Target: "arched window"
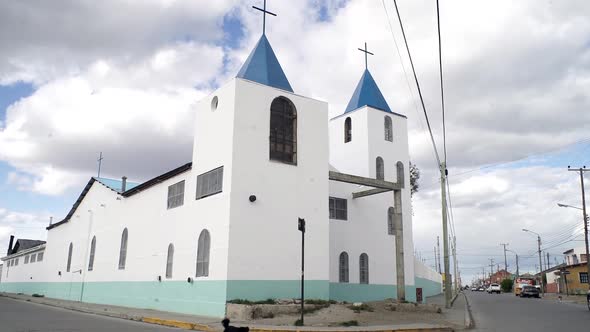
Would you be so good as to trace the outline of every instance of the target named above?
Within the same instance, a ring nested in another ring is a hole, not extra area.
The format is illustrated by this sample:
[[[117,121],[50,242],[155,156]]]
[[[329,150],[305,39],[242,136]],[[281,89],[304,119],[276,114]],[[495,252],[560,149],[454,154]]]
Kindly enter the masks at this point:
[[[93,271],[93,267],[94,263],[96,246],[96,236],[94,236],[91,242],[90,254],[89,259],[88,267],[88,271]]]
[[[197,266],[196,277],[203,277],[209,275],[209,268],[210,246],[210,237],[209,233],[206,229],[201,232],[198,240],[197,257]]]
[[[387,213],[387,223],[388,235],[395,235],[395,231],[393,219],[394,212],[394,208],[393,207],[389,207]]]
[[[380,180],[384,180],[384,163],[382,158],[381,157],[377,157],[376,160],[376,179]]]
[[[342,283],[348,283],[349,281],[349,262],[348,255],[346,252],[342,252],[339,257],[339,282]]]
[[[364,253],[360,255],[359,264],[360,279],[359,279],[361,284],[368,284],[369,282],[369,259],[367,254],[365,253]]]
[[[67,267],[66,271],[70,273],[72,260],[73,248],[73,243],[70,243],[68,252]]]
[[[392,121],[390,117],[389,116],[385,116],[384,119],[384,137],[386,141],[393,141],[392,125]]]
[[[173,272],[173,262],[174,250],[174,246],[171,242],[168,247],[167,257],[166,268],[166,278],[172,278]]]
[[[286,163],[297,164],[297,113],[295,107],[291,101],[284,97],[276,97],[271,104],[270,127],[270,159]]]
[[[125,269],[126,263],[127,250],[128,240],[128,231],[126,227],[123,231],[121,238],[120,250],[119,263],[118,268],[121,270]]]
[[[404,182],[404,166],[402,162],[400,161],[399,160],[396,164],[397,174],[397,183],[399,184],[403,184]]]
[[[344,142],[346,143],[351,141],[352,137],[352,127],[351,118],[349,117],[347,117],[345,121],[344,132]]]

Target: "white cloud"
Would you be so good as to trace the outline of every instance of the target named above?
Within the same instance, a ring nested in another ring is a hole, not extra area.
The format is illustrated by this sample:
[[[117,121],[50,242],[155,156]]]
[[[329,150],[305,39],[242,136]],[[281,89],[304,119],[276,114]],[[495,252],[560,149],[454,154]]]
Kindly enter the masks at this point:
[[[0,207],[0,256],[3,256],[7,250],[10,235],[15,235],[16,238],[43,240],[45,240],[46,236],[45,228],[48,224],[49,220],[49,213],[34,213],[13,211]]]

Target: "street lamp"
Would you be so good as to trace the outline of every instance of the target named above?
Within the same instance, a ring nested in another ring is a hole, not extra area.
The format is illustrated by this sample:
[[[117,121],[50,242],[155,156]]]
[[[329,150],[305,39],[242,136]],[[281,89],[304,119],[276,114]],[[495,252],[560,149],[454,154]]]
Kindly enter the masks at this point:
[[[587,275],[590,276],[590,254],[589,250],[588,233],[588,223],[589,219],[585,209],[565,204],[559,203],[557,203],[559,207],[567,207],[576,209],[581,210],[583,211],[584,231],[585,249],[586,255]],[[585,204],[585,200],[583,203]]]
[[[537,235],[538,243],[538,247],[539,263],[540,269],[541,283],[540,281],[541,291],[544,296],[544,290],[542,274],[542,268],[541,249],[541,239],[539,234],[535,232],[523,228],[522,231],[527,232],[529,232]]]
[[[519,276],[519,264],[518,255],[515,251],[508,249],[505,250],[513,253],[514,253],[516,257],[516,278],[520,277]]]

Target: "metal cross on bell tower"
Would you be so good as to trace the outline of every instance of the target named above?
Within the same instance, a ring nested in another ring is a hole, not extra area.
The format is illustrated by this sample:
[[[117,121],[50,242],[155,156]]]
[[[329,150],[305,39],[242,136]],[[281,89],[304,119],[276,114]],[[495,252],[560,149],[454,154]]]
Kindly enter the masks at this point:
[[[252,6],[253,8],[262,12],[263,14],[263,35],[265,35],[266,18],[266,14],[268,14],[276,17],[277,16],[276,14],[266,10],[266,0],[264,0],[263,8],[255,7],[257,6]]]
[[[364,49],[358,48],[358,50],[364,52],[365,54],[365,69],[368,69],[368,55],[374,55],[374,54],[368,51],[367,48],[367,44],[365,41],[365,45]]]

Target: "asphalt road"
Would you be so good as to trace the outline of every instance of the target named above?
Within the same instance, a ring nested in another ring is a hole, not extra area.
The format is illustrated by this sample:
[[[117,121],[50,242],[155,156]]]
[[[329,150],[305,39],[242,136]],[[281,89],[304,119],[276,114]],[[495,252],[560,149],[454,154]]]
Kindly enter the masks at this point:
[[[121,319],[83,313],[37,304],[0,297],[0,332],[35,332],[39,331],[48,332],[66,332],[89,331],[93,332],[106,331],[144,332],[167,331],[180,331],[182,330],[172,328],[162,327],[155,325]]]
[[[590,331],[590,310],[584,305],[544,300],[532,298],[523,298],[517,297],[512,294],[488,294],[484,292],[476,292],[466,291],[475,323],[475,331],[549,331],[553,332],[578,331]]]

